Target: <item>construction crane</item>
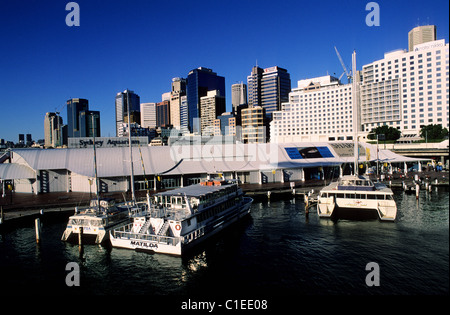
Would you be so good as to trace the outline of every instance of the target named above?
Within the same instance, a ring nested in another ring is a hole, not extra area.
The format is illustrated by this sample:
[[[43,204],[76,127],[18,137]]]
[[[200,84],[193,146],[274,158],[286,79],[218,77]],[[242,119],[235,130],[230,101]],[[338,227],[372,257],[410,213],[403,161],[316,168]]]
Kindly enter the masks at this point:
[[[341,79],[344,74],[346,74],[347,75],[348,83],[352,82],[352,76],[351,72],[348,71],[338,51],[336,47],[337,46],[334,46],[336,53],[344,70],[344,71],[339,78],[339,80]]]

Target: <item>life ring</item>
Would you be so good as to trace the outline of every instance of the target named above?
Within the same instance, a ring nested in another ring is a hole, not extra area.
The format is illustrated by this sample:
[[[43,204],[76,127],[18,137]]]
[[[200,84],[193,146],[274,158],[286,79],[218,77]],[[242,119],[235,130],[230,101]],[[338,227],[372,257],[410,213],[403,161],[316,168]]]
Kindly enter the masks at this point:
[[[175,228],[177,231],[181,230],[181,227],[178,223],[176,226],[175,224]]]

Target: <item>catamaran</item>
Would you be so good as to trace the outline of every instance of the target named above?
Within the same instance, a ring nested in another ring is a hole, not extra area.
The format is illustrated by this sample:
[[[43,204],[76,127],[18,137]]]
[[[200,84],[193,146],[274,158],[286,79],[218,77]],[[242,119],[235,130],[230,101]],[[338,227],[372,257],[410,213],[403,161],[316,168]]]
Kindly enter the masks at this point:
[[[329,218],[338,212],[340,217],[345,217],[349,214],[358,216],[377,213],[380,220],[387,221],[394,221],[397,213],[397,207],[394,199],[392,190],[385,185],[378,182],[374,183],[368,178],[358,175],[359,148],[356,124],[357,122],[356,115],[357,117],[356,94],[357,84],[355,79],[356,71],[356,53],[352,53],[352,72],[354,77],[352,82],[354,125],[354,166],[353,164],[354,175],[343,176],[336,182],[331,183],[320,191],[317,202],[317,211],[320,218]]]
[[[148,212],[144,215],[134,217],[133,223],[114,229],[110,232],[110,240],[113,247],[142,250],[179,256],[223,229],[250,213],[250,206],[253,199],[245,196],[236,181],[210,180],[202,183],[155,194],[152,203],[148,205]]]
[[[132,216],[142,211],[146,210],[146,204],[127,205],[127,204],[116,205],[114,199],[108,198],[99,198],[90,201],[90,206],[84,209],[79,210],[77,207],[75,210],[75,214],[70,216],[65,230],[62,236],[62,241],[69,241],[78,234],[85,238],[92,238],[98,244],[102,243],[109,238],[109,231],[114,228],[130,222]]]
[[[326,218],[330,218],[337,211],[341,217],[345,217],[349,214],[357,216],[359,215],[367,217],[374,213],[378,215],[379,219],[383,221],[394,221],[397,213],[397,207],[394,199],[392,190],[382,183],[376,182],[374,183],[369,179],[363,176],[352,175],[348,175],[340,178],[337,182],[333,182],[321,190],[318,197],[317,210],[319,217]]]

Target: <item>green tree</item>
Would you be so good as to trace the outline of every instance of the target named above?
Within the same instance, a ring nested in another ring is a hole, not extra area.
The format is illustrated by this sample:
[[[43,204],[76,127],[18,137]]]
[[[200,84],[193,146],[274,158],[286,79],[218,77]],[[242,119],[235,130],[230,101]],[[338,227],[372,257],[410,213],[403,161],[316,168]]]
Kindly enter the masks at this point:
[[[384,125],[376,128],[372,130],[370,134],[368,135],[368,139],[375,140],[377,139],[377,135],[382,135],[382,134],[386,135],[384,140],[396,140],[400,138],[401,133],[397,128],[386,126],[388,125]]]
[[[448,136],[448,132],[447,128],[443,128],[442,125],[438,124],[431,124],[422,127],[420,132],[420,136],[425,139],[432,140],[439,139],[443,139]]]

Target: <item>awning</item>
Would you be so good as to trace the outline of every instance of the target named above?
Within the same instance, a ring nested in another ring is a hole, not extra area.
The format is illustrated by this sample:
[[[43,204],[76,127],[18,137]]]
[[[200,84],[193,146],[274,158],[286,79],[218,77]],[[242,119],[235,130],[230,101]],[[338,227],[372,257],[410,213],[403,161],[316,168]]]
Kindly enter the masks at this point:
[[[24,165],[11,163],[4,163],[0,164],[0,179],[4,180],[21,179],[32,179],[36,178],[36,174],[35,171],[28,167]]]

